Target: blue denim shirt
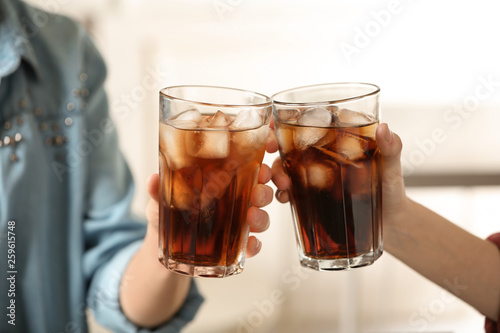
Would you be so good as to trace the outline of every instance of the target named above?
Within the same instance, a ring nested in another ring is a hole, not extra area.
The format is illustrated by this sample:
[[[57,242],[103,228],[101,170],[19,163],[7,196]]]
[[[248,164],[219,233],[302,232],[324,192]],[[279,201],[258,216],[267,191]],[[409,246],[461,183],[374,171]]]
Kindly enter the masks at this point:
[[[103,61],[83,28],[67,18],[35,9],[17,0],[0,0],[0,282],[0,332],[87,332],[85,309],[89,307],[97,321],[116,332],[146,331],[136,328],[122,313],[119,302],[119,288],[124,270],[140,245],[145,233],[145,224],[131,215],[129,209],[133,194],[133,184],[131,174],[118,147],[116,130],[109,118],[106,95],[103,88],[106,71]],[[178,332],[195,314],[202,301],[193,282],[187,301],[177,315],[156,332]]]

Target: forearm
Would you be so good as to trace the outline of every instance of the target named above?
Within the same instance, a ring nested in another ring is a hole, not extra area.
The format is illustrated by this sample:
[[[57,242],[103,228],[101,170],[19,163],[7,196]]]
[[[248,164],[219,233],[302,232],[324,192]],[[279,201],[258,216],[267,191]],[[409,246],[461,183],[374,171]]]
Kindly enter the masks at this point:
[[[419,204],[409,200],[404,214],[396,218],[384,221],[384,248],[389,252],[419,273],[457,296],[491,319],[497,320],[500,309],[500,253],[496,245],[473,235]]]
[[[157,248],[154,244],[157,244],[157,240],[147,239],[153,237],[157,238],[157,234],[148,231],[142,247],[132,259],[129,264],[122,279],[120,294],[120,300],[122,308],[126,316],[139,327],[154,328],[164,323],[172,317],[180,308],[184,302],[190,287],[191,278],[170,272],[158,261]]]

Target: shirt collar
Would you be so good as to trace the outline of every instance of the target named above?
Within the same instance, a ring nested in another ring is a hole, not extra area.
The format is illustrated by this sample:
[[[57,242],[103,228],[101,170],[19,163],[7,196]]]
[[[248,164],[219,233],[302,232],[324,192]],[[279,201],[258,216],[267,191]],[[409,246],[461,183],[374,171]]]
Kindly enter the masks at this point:
[[[22,60],[28,63],[33,69],[36,75],[38,75],[39,67],[38,61],[32,45],[31,40],[35,37],[36,31],[31,28],[35,26],[30,19],[30,12],[26,10],[26,6],[17,0],[0,0],[0,78],[14,72],[19,66]]]

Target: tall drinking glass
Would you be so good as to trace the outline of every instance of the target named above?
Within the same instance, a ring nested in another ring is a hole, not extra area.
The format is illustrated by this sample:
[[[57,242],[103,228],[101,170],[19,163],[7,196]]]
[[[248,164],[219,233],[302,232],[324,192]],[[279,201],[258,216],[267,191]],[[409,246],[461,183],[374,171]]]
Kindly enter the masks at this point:
[[[360,83],[333,83],[302,87],[279,92],[272,97],[274,104],[273,116],[284,169],[291,179],[290,198],[300,261],[303,266],[322,271],[347,269],[371,264],[383,253],[382,234],[382,203],[379,152],[375,137],[380,115],[379,96],[380,90],[376,85]]]
[[[269,97],[253,92],[229,88],[205,86],[174,86],[160,90],[159,149],[160,191],[159,256],[162,263],[170,270],[190,276],[209,277],[226,277],[243,271],[249,228],[246,221],[247,212],[251,205],[250,197],[252,189],[256,184],[265,149],[269,123],[272,112],[272,102]]]

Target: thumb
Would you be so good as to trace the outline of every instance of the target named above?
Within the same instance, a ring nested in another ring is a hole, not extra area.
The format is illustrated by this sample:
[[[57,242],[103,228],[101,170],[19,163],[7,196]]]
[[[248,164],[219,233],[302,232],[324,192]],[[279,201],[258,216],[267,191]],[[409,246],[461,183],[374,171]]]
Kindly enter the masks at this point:
[[[378,126],[376,134],[377,143],[379,147],[381,156],[382,179],[384,210],[386,212],[396,211],[402,207],[401,205],[404,203],[405,193],[404,181],[402,172],[401,163],[402,142],[399,136],[395,133],[391,132],[387,124],[383,123]]]
[[[376,138],[377,142],[382,158],[382,163],[384,171],[384,176],[389,176],[390,178],[397,177],[402,177],[401,162],[402,142],[399,136],[391,131],[386,123],[383,123],[378,126],[376,133]]]

